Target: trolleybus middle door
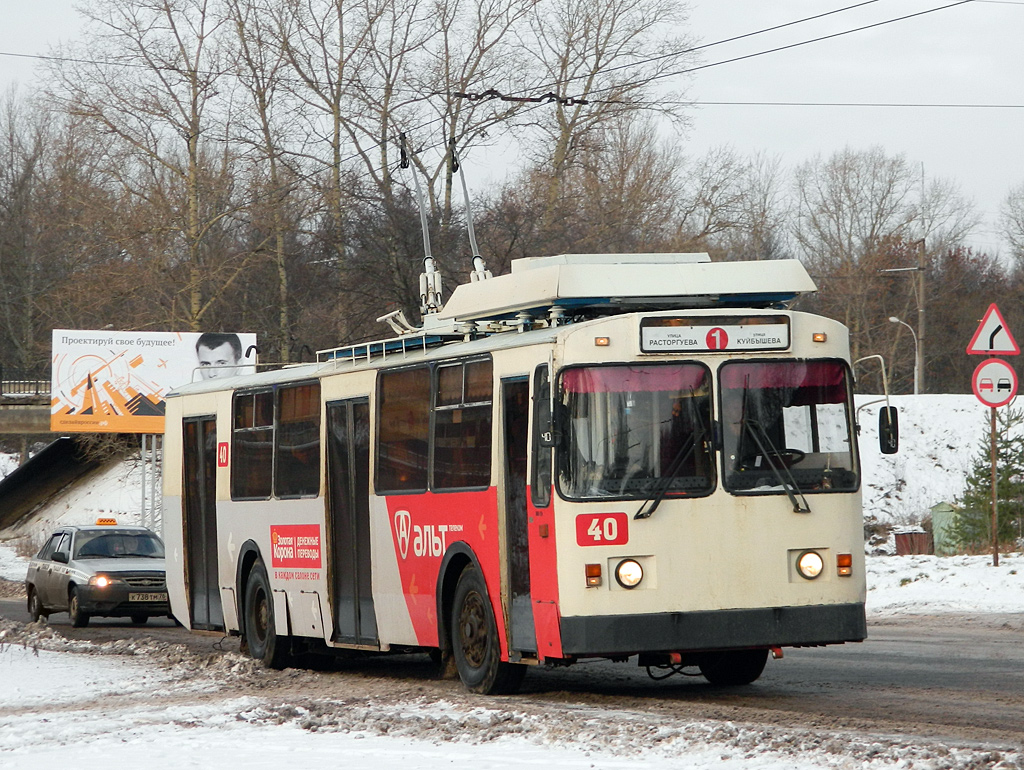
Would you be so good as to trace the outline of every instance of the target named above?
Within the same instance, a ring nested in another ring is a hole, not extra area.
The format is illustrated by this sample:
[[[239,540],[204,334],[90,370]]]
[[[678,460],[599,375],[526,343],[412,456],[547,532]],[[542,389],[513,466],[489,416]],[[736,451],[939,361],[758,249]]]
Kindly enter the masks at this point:
[[[334,625],[332,640],[343,643],[365,645],[377,645],[378,637],[372,593],[370,544],[369,477],[370,431],[368,398],[360,398],[327,404],[328,436],[328,506],[330,541],[330,568]]]
[[[536,654],[537,646],[531,595],[528,532],[527,486],[528,470],[529,380],[525,377],[502,380],[502,399],[504,434],[504,496],[506,520],[506,532],[510,600],[509,620],[511,628],[510,648],[516,652]]]
[[[216,419],[210,416],[185,419],[183,423],[183,454],[185,486],[184,501],[186,560],[191,628],[202,630],[225,630],[218,579],[216,489],[217,454]]]

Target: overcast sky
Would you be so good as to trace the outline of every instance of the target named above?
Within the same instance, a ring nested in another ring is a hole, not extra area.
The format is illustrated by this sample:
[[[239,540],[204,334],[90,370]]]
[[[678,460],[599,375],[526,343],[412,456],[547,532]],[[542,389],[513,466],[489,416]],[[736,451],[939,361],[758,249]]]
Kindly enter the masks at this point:
[[[692,75],[687,93],[698,102],[835,102],[922,104],[1024,104],[1024,0],[976,0],[952,8],[828,40],[702,70]],[[974,200],[988,219],[969,242],[991,252],[999,247],[994,220],[999,205],[1011,187],[1024,183],[1024,109],[889,107],[734,106],[707,104],[696,109],[685,145],[694,154],[725,143],[743,154],[761,151],[780,156],[786,166],[796,165],[819,153],[826,156],[847,146],[860,150],[879,144],[890,154],[902,153],[929,178],[941,177],[956,180],[967,197]],[[3,7],[0,42],[0,84],[18,82],[23,88],[31,82],[33,60],[8,54],[44,54],[50,45],[75,36],[77,25],[73,0],[0,0]],[[706,44],[855,4],[856,0],[695,0],[691,2],[690,33]],[[876,0],[854,10],[703,50],[706,65],[947,5],[954,0]]]

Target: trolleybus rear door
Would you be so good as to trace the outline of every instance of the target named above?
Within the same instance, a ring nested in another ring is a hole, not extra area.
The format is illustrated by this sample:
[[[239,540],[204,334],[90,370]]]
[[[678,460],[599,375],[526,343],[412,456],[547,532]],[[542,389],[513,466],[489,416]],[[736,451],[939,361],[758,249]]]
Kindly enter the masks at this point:
[[[224,630],[224,621],[218,582],[216,490],[217,452],[216,421],[212,415],[183,420],[183,454],[185,486],[184,503],[184,523],[186,546],[187,585],[192,629],[204,630]]]
[[[378,636],[372,595],[370,541],[369,484],[370,424],[368,398],[359,398],[327,404],[328,436],[328,508],[331,558],[330,567],[334,624],[332,640],[346,644],[377,645]]]
[[[504,437],[504,496],[506,516],[506,533],[510,602],[509,614],[511,630],[510,649],[522,653],[537,654],[537,645],[531,597],[527,499],[529,401],[529,381],[527,377],[502,380],[502,394]]]

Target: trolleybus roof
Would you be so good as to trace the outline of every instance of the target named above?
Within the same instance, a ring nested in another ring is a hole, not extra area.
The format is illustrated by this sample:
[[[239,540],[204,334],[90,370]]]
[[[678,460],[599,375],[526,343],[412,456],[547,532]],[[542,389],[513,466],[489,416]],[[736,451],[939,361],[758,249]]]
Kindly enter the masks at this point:
[[[554,306],[565,308],[620,308],[624,311],[646,308],[688,308],[720,306],[771,307],[791,301],[802,293],[816,291],[816,286],[799,260],[712,263],[706,253],[690,254],[634,254],[564,255],[513,260],[511,273],[457,286],[437,316],[441,320],[473,321],[525,313],[538,314]]]

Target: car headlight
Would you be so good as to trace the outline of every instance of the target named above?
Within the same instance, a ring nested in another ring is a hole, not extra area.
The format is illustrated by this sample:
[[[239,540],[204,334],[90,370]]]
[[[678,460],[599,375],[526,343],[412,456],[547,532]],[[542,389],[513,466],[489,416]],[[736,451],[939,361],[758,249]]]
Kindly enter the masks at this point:
[[[120,580],[104,575],[95,575],[89,579],[89,585],[100,588],[104,588],[121,582]]]
[[[823,570],[824,564],[822,557],[816,551],[805,551],[798,556],[796,563],[796,567],[799,574],[805,579],[812,580],[818,577]]]
[[[643,580],[643,569],[641,565],[638,561],[631,559],[627,559],[620,562],[615,569],[615,576],[617,581],[623,588],[630,589],[634,588]]]

